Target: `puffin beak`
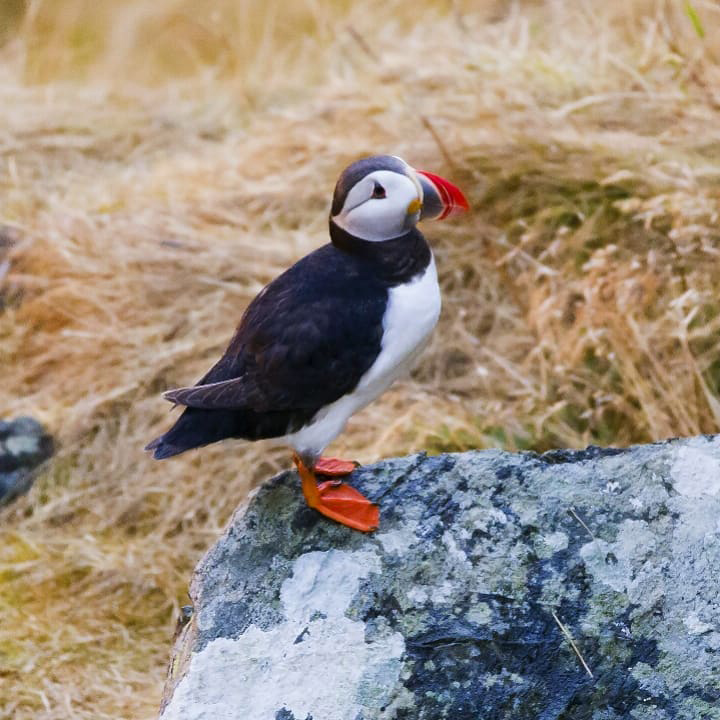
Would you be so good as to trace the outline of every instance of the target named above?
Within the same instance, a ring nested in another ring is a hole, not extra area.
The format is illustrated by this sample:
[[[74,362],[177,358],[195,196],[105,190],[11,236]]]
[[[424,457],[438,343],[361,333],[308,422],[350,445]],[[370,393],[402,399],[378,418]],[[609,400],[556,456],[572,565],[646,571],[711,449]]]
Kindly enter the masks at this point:
[[[435,219],[442,220],[453,214],[469,210],[469,205],[465,197],[459,188],[447,180],[433,173],[419,170],[414,170],[423,189],[423,204],[420,219]]]

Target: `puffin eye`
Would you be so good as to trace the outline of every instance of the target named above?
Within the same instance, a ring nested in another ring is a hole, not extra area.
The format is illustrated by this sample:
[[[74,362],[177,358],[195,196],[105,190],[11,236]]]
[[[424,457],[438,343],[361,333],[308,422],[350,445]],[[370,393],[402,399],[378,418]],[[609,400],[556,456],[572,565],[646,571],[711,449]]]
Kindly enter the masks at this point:
[[[377,182],[375,182],[373,192],[371,197],[377,199],[381,199],[386,197],[386,192],[384,188]]]

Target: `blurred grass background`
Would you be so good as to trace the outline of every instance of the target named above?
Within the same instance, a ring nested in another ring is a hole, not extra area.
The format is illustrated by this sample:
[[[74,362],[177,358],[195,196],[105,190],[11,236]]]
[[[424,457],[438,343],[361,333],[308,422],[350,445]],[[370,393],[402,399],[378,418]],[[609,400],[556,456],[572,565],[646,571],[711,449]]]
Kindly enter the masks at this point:
[[[191,0],[3,0],[0,14],[0,417],[35,414],[57,435],[61,449],[30,494],[0,516],[0,716],[11,718],[153,718],[156,714],[173,628],[193,566],[252,487],[290,463],[285,448],[229,442],[157,464],[141,448],[172,421],[161,390],[194,382],[223,350],[246,303],[279,271],[326,240],[327,209],[335,179],[346,163],[366,153],[389,152],[455,180],[471,198],[474,214],[424,228],[436,251],[445,305],[436,337],[413,376],[355,418],[332,451],[364,461],[424,449],[434,452],[493,446],[541,451],[552,447],[635,443],[720,429],[720,239],[718,229],[720,174],[720,5],[708,0],[413,2]]]

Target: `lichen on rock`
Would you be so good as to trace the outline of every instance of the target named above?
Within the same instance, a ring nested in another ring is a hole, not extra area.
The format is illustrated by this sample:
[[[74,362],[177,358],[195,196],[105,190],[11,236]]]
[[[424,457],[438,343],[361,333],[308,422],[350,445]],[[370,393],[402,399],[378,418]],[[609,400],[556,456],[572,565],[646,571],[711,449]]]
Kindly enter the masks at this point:
[[[429,457],[418,455],[390,460],[356,470],[351,481],[382,506],[381,529],[368,536],[331,523],[304,506],[295,473],[283,473],[261,488],[199,565],[190,589],[195,611],[178,638],[161,717],[165,720],[359,720],[522,719],[659,720],[720,718],[720,595],[717,589],[720,566],[720,439],[702,437],[622,450],[511,454],[495,450]]]

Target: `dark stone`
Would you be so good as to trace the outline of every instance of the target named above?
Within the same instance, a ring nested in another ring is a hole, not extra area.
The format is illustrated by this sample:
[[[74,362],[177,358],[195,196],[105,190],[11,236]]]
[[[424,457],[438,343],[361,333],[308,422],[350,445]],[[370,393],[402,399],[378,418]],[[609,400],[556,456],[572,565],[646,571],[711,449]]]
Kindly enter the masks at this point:
[[[181,626],[186,625],[191,620],[194,609],[192,605],[185,605],[180,608],[180,615],[178,621]]]
[[[53,440],[40,423],[29,417],[20,417],[12,421],[0,420],[0,506],[8,504],[29,490],[35,478],[38,467],[53,454]]]

